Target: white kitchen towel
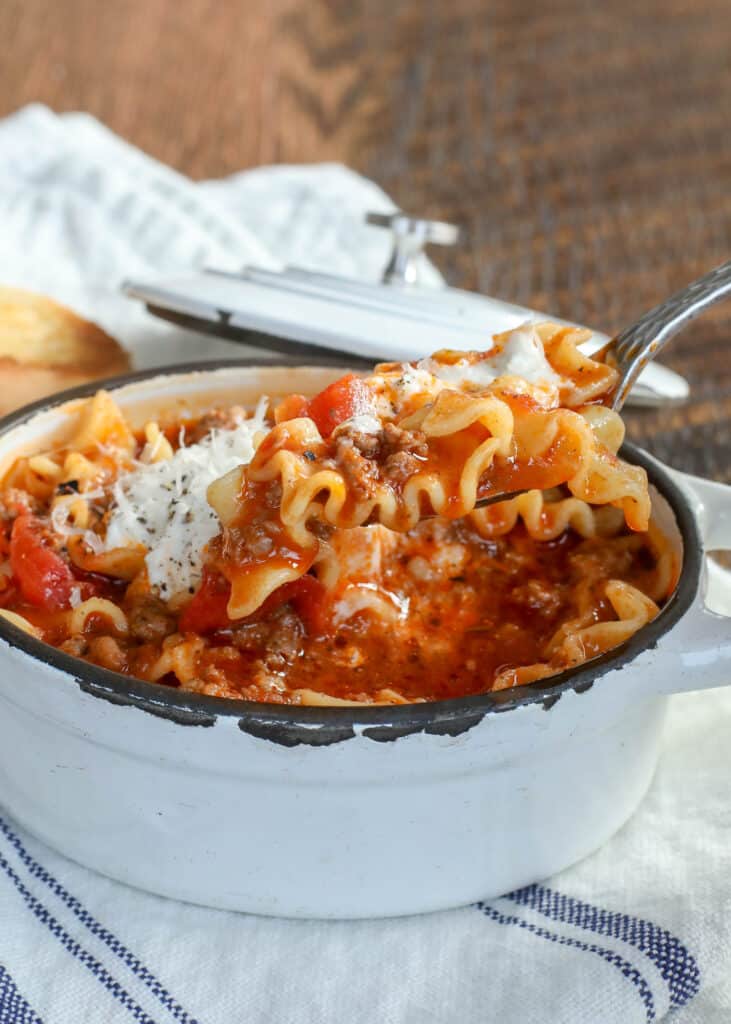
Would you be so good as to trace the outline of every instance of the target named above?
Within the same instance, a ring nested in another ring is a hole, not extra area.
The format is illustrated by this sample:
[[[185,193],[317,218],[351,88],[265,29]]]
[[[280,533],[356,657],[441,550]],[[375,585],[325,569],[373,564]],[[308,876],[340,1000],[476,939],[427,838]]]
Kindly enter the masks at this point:
[[[598,853],[554,878],[495,900],[449,912],[372,922],[287,921],[202,909],[134,891],[72,863],[35,840],[0,810],[0,1024],[114,1024],[137,1020],[138,1024],[341,1024],[629,1024],[660,1020],[669,1012],[679,1024],[728,1024],[731,1014],[731,693],[723,690],[673,698],[660,767],[649,794],[635,817]],[[264,168],[217,182],[192,183],[133,149],[84,114],[58,116],[33,106],[0,123],[0,282],[28,286],[55,296],[95,318],[133,350],[138,366],[241,353],[242,347],[183,332],[153,319],[117,292],[122,277],[183,270],[206,263],[235,267],[247,261],[276,265],[284,260],[376,278],[386,258],[389,240],[361,223],[364,210],[393,208],[379,188],[340,166]],[[731,581],[717,568],[712,575],[714,602],[731,614]]]

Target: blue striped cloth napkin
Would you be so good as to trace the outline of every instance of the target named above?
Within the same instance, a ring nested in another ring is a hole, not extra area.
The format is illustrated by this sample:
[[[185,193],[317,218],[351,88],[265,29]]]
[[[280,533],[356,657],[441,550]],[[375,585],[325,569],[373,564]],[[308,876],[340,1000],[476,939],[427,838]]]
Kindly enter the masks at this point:
[[[2,779],[0,775],[0,1024],[127,1024],[250,1024],[331,1022],[405,1024],[631,1024],[671,1019],[678,1024],[726,1024],[731,1018],[731,693],[720,691],[673,698],[661,764],[650,792],[634,819],[598,853],[559,876],[491,901],[448,912],[386,921],[340,922],[288,921],[215,911],[165,900],[124,887],[67,860],[32,838],[2,811]],[[247,260],[277,265],[282,259],[374,278],[386,259],[387,239],[359,225],[364,210],[392,208],[378,187],[339,166],[262,169],[221,181],[194,184],[137,152],[85,115],[58,116],[33,106],[0,123],[0,281],[47,291],[95,318],[134,349],[138,366],[199,356],[200,339],[151,320],[116,294],[121,277],[184,270],[204,262],[236,267]],[[731,577],[714,568],[713,597],[719,610],[731,610]],[[212,358],[242,352],[208,338],[205,351]]]

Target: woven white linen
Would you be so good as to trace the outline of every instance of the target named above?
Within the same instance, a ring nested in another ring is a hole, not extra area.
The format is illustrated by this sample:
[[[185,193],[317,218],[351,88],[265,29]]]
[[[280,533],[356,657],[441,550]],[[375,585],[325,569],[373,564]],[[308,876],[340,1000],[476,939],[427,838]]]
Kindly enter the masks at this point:
[[[439,914],[371,922],[285,921],[197,908],[141,893],[87,871],[35,841],[3,812],[0,776],[0,1024],[69,1024],[134,1021],[161,1024],[312,1024],[331,1021],[352,1024],[631,1024],[671,1017],[680,1024],[727,1024],[731,1011],[731,691],[674,697],[659,771],[639,812],[601,851],[553,879],[491,902]],[[387,257],[388,239],[361,224],[364,210],[393,208],[379,188],[340,166],[266,168],[216,182],[193,183],[141,154],[85,115],[56,116],[42,107],[30,107],[0,123],[0,282],[43,290],[95,318],[132,350],[139,367],[185,359],[241,355],[242,348],[159,324],[117,292],[122,277],[184,271],[207,262],[233,268],[249,260],[275,266],[284,260],[375,278]],[[731,612],[731,582],[718,568],[711,574],[717,609]]]

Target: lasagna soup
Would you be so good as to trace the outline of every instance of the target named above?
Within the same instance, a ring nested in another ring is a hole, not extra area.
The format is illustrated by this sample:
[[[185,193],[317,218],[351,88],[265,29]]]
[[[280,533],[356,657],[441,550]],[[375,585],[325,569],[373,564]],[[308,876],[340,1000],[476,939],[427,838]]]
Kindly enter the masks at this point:
[[[367,378],[347,374],[317,395],[262,398],[256,409],[216,408],[197,418],[151,422],[135,433],[110,395],[102,390],[84,405],[74,437],[62,447],[18,458],[5,476],[0,491],[0,614],[21,629],[79,658],[134,677],[212,696],[309,705],[393,704],[444,699],[531,683],[588,660],[623,642],[654,617],[678,581],[674,555],[651,519],[646,474],[616,457],[624,435],[621,419],[607,407],[617,380],[615,370],[579,352],[588,333],[550,324],[530,324],[495,338],[486,353],[442,351],[412,364],[382,364]],[[481,498],[512,495],[480,509]]]

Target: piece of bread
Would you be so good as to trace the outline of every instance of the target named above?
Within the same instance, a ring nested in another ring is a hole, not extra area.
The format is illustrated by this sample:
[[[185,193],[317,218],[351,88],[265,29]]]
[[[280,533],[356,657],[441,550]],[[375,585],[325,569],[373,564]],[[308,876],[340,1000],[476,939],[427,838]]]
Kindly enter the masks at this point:
[[[0,286],[0,415],[60,390],[103,377],[109,377],[126,372],[130,366],[129,356],[116,341],[95,324],[80,317],[69,309],[46,297],[22,290]]]

